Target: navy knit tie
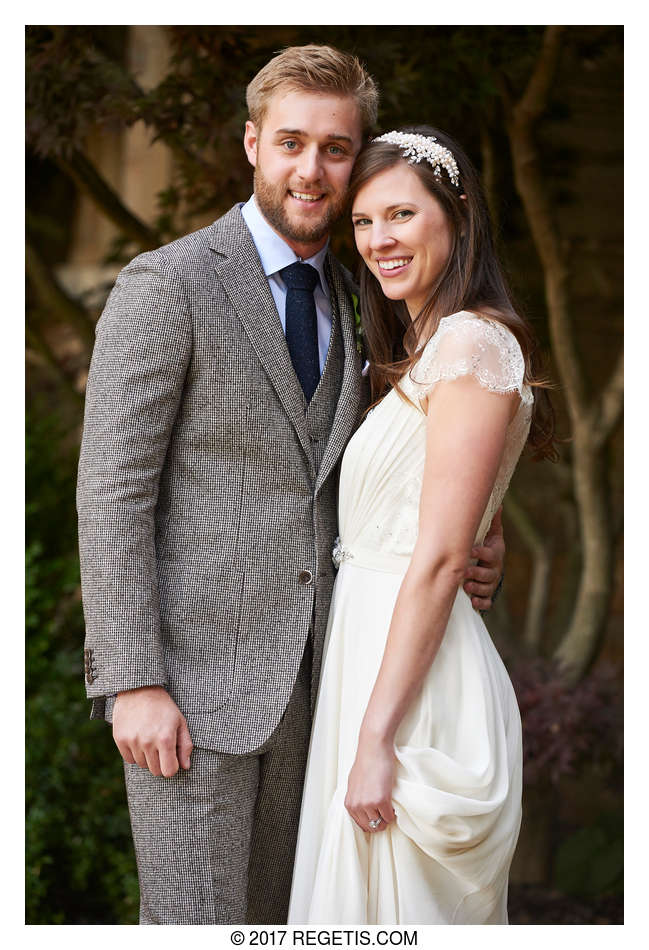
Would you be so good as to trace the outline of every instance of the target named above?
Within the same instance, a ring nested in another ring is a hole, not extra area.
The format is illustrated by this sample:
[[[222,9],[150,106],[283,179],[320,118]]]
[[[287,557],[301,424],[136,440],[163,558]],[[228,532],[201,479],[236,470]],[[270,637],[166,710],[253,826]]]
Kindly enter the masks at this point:
[[[317,321],[314,293],[319,277],[317,270],[310,265],[302,262],[295,262],[279,271],[287,287],[286,308],[286,339],[293,366],[308,403],[310,401],[318,385],[320,378]]]

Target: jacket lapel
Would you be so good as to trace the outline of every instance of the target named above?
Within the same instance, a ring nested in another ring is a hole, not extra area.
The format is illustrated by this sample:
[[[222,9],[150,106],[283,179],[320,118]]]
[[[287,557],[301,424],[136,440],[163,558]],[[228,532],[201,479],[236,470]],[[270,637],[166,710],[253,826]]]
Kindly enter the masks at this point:
[[[237,205],[213,224],[209,243],[214,253],[215,271],[244,327],[246,333],[292,423],[312,468],[313,458],[306,425],[304,397],[291,361],[278,313],[256,249]]]
[[[330,253],[327,258],[328,276],[332,298],[332,306],[337,306],[339,315],[344,347],[344,367],[342,384],[331,432],[318,473],[315,489],[317,493],[338,461],[357,423],[362,400],[361,360],[356,347],[355,320],[351,292],[343,270],[334,257]]]

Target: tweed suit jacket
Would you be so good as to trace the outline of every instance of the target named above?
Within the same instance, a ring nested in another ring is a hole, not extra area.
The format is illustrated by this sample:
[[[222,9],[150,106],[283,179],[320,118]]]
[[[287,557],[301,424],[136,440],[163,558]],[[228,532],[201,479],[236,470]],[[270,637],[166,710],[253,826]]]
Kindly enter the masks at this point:
[[[254,750],[270,736],[287,705],[310,629],[313,637],[313,698],[316,690],[334,572],[330,556],[337,522],[337,466],[367,400],[355,343],[351,277],[330,254],[326,260],[333,308],[339,316],[344,350],[342,384],[329,437],[318,467],[306,427],[304,397],[292,366],[278,314],[255,247],[237,205],[215,223],[159,249],[139,255],[120,274],[100,318],[89,375],[77,491],[82,588],[86,627],[85,666],[87,695],[94,700],[93,715],[103,715],[106,695],[145,685],[163,684],[185,714],[194,743],[223,752],[242,753]]]

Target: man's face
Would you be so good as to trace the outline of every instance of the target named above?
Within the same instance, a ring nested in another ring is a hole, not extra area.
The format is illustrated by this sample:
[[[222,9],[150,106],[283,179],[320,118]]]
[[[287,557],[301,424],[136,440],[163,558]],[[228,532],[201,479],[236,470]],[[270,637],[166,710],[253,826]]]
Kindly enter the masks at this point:
[[[356,101],[351,97],[305,92],[280,90],[272,97],[260,131],[250,120],[246,124],[244,144],[249,161],[255,167],[254,180],[255,196],[261,211],[271,225],[301,257],[310,257],[325,244],[332,223],[341,215],[344,208],[347,185],[355,158],[361,148],[362,136],[360,112]]]

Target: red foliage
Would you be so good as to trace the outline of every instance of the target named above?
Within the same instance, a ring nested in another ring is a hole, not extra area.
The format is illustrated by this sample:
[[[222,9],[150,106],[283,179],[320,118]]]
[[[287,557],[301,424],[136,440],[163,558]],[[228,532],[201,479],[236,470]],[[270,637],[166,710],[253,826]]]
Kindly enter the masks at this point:
[[[519,662],[511,672],[512,679],[519,703],[523,725],[524,781],[526,785],[558,784],[563,776],[576,774],[579,768],[588,763],[610,770],[621,765],[623,752],[623,702],[619,673],[611,667],[603,665],[592,671],[576,685],[568,685],[554,662],[538,659]]]

